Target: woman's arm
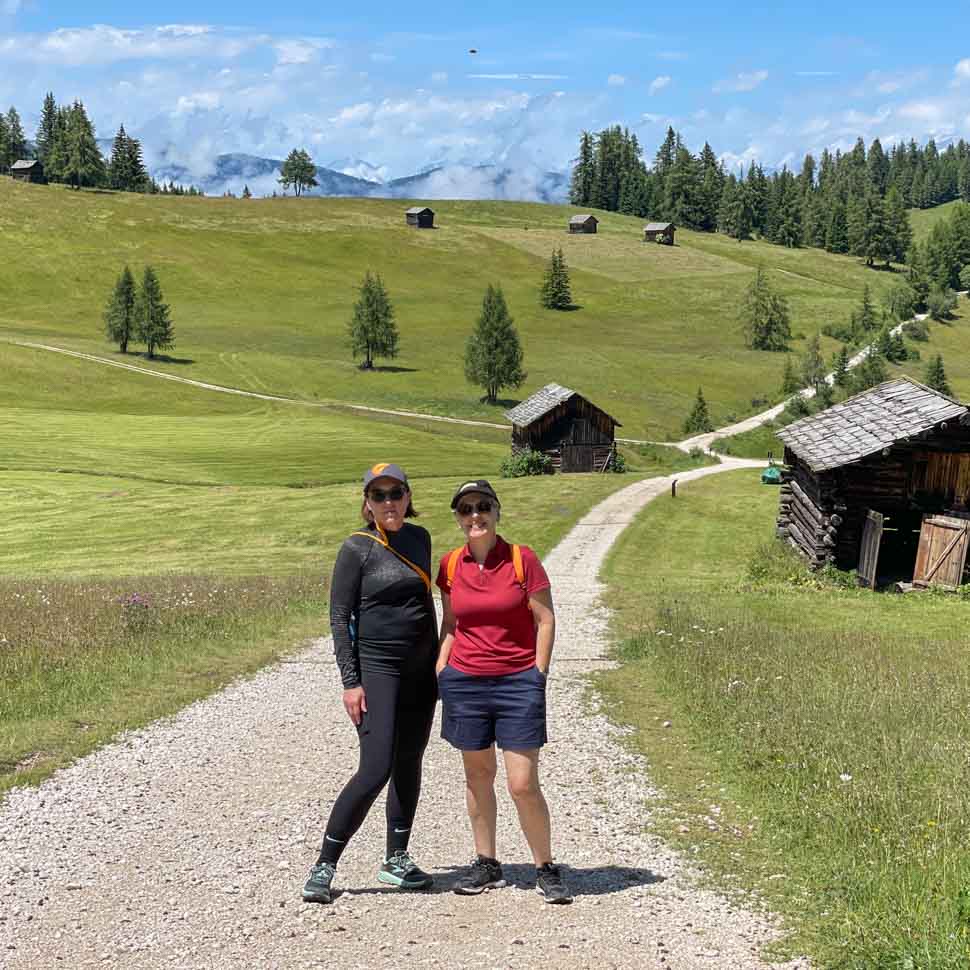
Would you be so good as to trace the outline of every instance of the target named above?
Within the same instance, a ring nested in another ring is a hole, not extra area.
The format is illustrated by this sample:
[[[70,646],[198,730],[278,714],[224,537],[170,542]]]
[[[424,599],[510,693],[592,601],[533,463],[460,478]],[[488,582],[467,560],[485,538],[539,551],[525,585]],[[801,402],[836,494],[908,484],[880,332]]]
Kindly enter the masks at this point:
[[[455,617],[451,606],[450,595],[442,591],[441,595],[442,603],[442,621],[439,642],[439,651],[436,672],[440,673],[447,664],[454,641],[455,625]]]
[[[554,607],[550,587],[536,591],[529,597],[529,607],[536,623],[537,633],[536,666],[543,674],[548,673],[554,644],[556,624]]]
[[[362,713],[366,712],[366,701],[360,679],[358,643],[350,638],[349,625],[351,615],[358,606],[361,582],[362,563],[358,552],[348,540],[340,549],[335,563],[331,585],[330,618],[334,644],[334,652],[344,690],[343,702],[348,715],[356,726],[361,722]]]

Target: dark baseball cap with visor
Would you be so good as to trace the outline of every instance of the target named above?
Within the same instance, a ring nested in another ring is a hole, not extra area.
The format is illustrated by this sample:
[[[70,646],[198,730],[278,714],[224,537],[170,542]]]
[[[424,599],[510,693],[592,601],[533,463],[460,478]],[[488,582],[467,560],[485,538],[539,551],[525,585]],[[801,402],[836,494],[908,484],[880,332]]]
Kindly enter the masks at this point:
[[[363,477],[363,489],[366,494],[369,485],[375,480],[384,477],[390,478],[400,482],[409,489],[407,477],[404,471],[398,464],[392,463],[377,463],[366,471]]]
[[[497,505],[501,504],[499,499],[491,484],[486,480],[480,479],[466,482],[459,486],[452,498],[450,506],[452,510],[456,509],[462,496],[472,493],[479,493],[491,497]]]

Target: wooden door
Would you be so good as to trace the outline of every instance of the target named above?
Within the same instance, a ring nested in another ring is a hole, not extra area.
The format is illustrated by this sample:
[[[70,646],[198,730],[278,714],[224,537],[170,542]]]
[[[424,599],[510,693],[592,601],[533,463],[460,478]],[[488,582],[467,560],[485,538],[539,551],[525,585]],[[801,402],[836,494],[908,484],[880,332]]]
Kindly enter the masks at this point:
[[[561,448],[561,472],[589,472],[593,470],[592,463],[593,448],[589,445],[583,444],[572,444],[562,443]]]
[[[933,585],[955,587],[961,584],[967,556],[970,521],[954,517],[938,515],[928,515],[923,520],[913,581],[914,585],[922,587]]]
[[[868,510],[864,527],[857,573],[859,585],[875,590],[876,584],[878,561],[884,522],[884,515],[873,510]]]

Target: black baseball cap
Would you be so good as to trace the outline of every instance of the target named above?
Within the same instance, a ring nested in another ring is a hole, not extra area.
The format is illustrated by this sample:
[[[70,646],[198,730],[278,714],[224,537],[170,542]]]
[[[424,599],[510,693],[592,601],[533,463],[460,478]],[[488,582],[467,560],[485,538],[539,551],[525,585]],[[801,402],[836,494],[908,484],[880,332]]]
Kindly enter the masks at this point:
[[[450,506],[453,511],[456,508],[460,499],[464,494],[473,493],[480,493],[489,496],[494,499],[496,503],[500,505],[500,501],[496,493],[490,483],[484,479],[479,479],[465,482],[459,486],[452,498]]]
[[[394,463],[377,463],[367,470],[363,477],[363,486],[365,493],[370,483],[376,479],[382,477],[388,477],[397,480],[409,488],[406,474],[400,466]]]

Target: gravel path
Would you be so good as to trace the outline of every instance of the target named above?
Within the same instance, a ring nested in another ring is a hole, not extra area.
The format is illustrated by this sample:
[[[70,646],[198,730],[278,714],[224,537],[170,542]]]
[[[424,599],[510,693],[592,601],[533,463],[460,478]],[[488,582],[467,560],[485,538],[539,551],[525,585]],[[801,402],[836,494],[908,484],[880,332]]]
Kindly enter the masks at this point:
[[[411,895],[380,887],[375,878],[382,847],[383,813],[376,809],[350,847],[338,872],[339,899],[330,907],[303,905],[298,894],[317,849],[325,814],[355,764],[356,737],[339,704],[339,686],[328,640],[141,731],[133,732],[52,777],[37,789],[14,790],[0,809],[0,965],[7,970],[56,967],[221,968],[547,967],[766,970],[757,953],[776,931],[770,921],[697,886],[688,861],[642,829],[653,795],[643,761],[624,748],[621,735],[587,693],[586,673],[605,664],[606,620],[596,576],[610,544],[645,503],[670,489],[670,477],[632,484],[593,509],[545,560],[554,583],[560,628],[549,689],[551,742],[544,754],[544,785],[552,809],[557,856],[566,866],[577,899],[571,907],[548,907],[532,890],[533,871],[508,798],[502,792],[499,841],[511,887],[479,897],[458,897],[447,891],[454,870],[471,857],[458,755],[435,736],[427,755],[424,791],[412,849],[437,878],[434,892]],[[757,462],[731,461],[675,476],[682,482]]]

